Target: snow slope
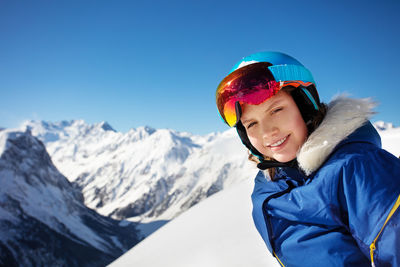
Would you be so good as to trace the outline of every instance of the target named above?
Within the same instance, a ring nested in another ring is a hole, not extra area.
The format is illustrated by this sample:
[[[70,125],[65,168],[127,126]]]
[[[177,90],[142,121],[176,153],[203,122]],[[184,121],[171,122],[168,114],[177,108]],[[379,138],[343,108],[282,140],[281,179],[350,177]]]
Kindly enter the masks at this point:
[[[132,266],[151,267],[157,266],[172,267],[236,267],[249,266],[253,267],[280,266],[268,252],[261,238],[254,227],[251,215],[251,203],[250,196],[253,185],[253,179],[248,179],[218,193],[201,202],[158,230],[126,253],[109,266],[114,267]]]
[[[397,157],[399,157],[400,155],[400,127],[395,127],[390,123],[385,123],[381,121],[379,121],[374,124],[374,125],[381,137],[382,141],[382,147]]]

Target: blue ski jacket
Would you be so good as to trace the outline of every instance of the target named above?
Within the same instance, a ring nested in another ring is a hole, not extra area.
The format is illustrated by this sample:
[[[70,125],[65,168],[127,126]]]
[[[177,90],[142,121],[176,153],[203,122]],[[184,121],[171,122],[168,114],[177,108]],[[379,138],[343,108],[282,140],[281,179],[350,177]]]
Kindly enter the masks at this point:
[[[400,160],[381,148],[380,136],[368,120],[372,107],[368,100],[357,100],[345,98],[340,98],[329,104],[327,114],[320,126],[311,134],[297,155],[298,168],[278,167],[273,182],[261,170],[256,177],[252,196],[254,223],[269,250],[277,259],[282,266],[400,266]]]

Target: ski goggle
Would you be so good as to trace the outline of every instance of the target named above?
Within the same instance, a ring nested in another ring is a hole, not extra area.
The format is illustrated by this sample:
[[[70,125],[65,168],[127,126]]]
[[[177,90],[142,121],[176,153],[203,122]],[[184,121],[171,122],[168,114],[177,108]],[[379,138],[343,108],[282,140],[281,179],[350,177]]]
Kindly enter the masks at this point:
[[[219,85],[216,92],[216,101],[219,112],[223,120],[231,127],[235,126],[240,119],[241,111],[240,106],[244,103],[255,105],[261,104],[276,94],[281,88],[291,86],[296,88],[300,86],[305,87],[305,88],[313,84],[312,82],[305,82],[301,80],[276,81],[275,74],[271,71],[271,67],[277,67],[265,62],[258,63],[254,63],[238,69],[227,76]],[[292,75],[293,78],[298,77],[303,78],[303,76],[296,74],[298,75]],[[288,65],[285,65],[286,70]]]

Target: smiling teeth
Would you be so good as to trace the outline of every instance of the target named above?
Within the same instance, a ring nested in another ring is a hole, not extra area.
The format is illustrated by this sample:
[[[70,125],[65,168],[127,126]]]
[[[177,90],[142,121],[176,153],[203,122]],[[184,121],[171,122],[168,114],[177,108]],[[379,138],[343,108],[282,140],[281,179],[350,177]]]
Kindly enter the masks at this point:
[[[280,145],[284,142],[286,142],[284,141],[288,138],[286,137],[282,139],[275,143],[270,145],[271,147],[275,147]]]

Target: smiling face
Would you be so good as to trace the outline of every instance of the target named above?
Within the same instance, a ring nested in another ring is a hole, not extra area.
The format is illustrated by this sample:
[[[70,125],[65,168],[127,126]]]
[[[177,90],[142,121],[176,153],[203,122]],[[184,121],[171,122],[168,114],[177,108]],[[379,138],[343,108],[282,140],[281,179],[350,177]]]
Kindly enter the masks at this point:
[[[280,162],[288,162],[296,158],[298,150],[302,146],[306,139],[308,134],[308,130],[299,110],[292,97],[286,92],[281,90],[277,94],[266,101],[258,105],[242,104],[242,110],[241,121],[245,128],[251,144],[261,153],[265,156],[272,158]]]

